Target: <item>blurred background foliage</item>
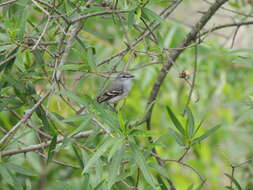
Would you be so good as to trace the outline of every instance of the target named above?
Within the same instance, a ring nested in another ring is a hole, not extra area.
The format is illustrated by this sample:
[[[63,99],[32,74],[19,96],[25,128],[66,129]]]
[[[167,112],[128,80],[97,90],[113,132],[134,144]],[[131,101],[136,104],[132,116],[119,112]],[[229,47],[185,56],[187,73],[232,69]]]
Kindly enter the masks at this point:
[[[0,163],[0,189],[70,189],[74,190],[85,189],[133,189],[138,180],[138,189],[170,189],[168,178],[177,189],[238,189],[249,190],[253,189],[253,162],[237,165],[252,158],[253,112],[253,74],[252,69],[253,57],[252,26],[242,26],[236,36],[233,47],[231,46],[235,28],[220,30],[206,35],[204,40],[199,46],[186,49],[174,64],[162,86],[153,111],[151,131],[147,131],[145,124],[135,126],[136,122],[141,121],[147,110],[146,105],[151,89],[156,80],[163,62],[167,61],[172,51],[185,36],[191,27],[203,13],[198,12],[206,9],[211,5],[204,1],[183,1],[166,20],[157,15],[166,7],[176,2],[171,1],[111,0],[105,1],[95,0],[86,8],[86,1],[55,0],[45,2],[52,5],[63,15],[70,20],[83,15],[103,11],[114,8],[130,11],[119,16],[116,14],[91,17],[82,21],[84,26],[74,41],[65,65],[56,68],[64,72],[63,81],[64,85],[52,93],[26,123],[52,136],[64,135],[63,144],[57,144],[50,139],[50,146],[42,150],[2,157]],[[41,96],[45,94],[53,83],[52,77],[55,69],[55,60],[61,57],[64,45],[69,36],[63,36],[67,25],[60,15],[37,0],[19,0],[0,7],[0,63],[0,109],[0,134],[2,138],[20,119],[15,117],[15,113],[21,116],[37,102]],[[184,71],[188,73],[190,83],[193,77],[195,58],[197,50],[197,67],[195,87],[190,105],[195,122],[195,128],[202,123],[195,137],[205,134],[213,127],[219,125],[219,129],[202,141],[191,146],[183,161],[195,169],[206,180],[203,187],[198,187],[202,182],[194,171],[176,162],[167,162],[161,167],[149,153],[156,146],[157,154],[162,158],[179,159],[189,146],[183,136],[183,146],[170,130],[175,130],[180,135],[178,127],[168,113],[168,106],[183,126],[189,126],[190,115],[188,112],[188,120],[182,116],[189,96],[190,84],[179,76]],[[113,72],[122,70],[126,67],[135,76],[133,88],[127,99],[118,104],[119,113],[115,113],[105,104],[97,104],[94,100],[109,82],[103,78]],[[220,9],[205,29],[233,20],[242,21],[252,17],[252,2],[244,0],[230,0],[225,7],[251,16],[240,15]],[[30,145],[39,144],[47,140],[38,135],[36,131],[23,125],[9,142],[1,147],[2,154],[14,149],[21,149]],[[149,24],[153,21],[162,23],[154,32],[157,43],[146,38],[125,55],[111,60],[101,66],[96,66],[102,61],[125,48],[141,34],[132,24],[139,24],[141,30],[146,27],[141,18]],[[100,126],[92,121],[94,117],[112,132],[113,137],[101,132]],[[49,23],[40,45],[33,52],[31,49],[43,31],[47,22]],[[72,138],[75,133],[92,130],[90,137],[78,139]],[[90,112],[77,116],[77,111],[84,105]],[[56,160],[78,167],[74,168],[55,163]],[[148,142],[148,136],[153,136],[154,143]],[[53,16],[48,21],[45,11]],[[49,45],[43,45],[42,42],[54,42]],[[59,45],[62,35],[65,42]],[[233,178],[231,171],[235,167]],[[235,184],[231,188],[231,180]],[[49,157],[44,160],[42,155]],[[164,185],[156,186],[158,182]],[[130,123],[132,129],[127,128]],[[2,63],[10,57],[9,61]],[[70,31],[74,29],[72,24]]]

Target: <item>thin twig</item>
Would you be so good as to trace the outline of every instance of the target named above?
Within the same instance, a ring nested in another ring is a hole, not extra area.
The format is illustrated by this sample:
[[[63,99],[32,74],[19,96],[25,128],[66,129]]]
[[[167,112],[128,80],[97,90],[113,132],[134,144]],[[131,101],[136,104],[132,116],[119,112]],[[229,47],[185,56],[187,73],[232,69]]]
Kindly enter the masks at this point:
[[[131,48],[127,47],[126,48],[117,53],[106,59],[98,63],[97,66],[100,66],[111,61],[112,60],[117,57],[120,57],[126,54],[130,49]],[[164,19],[168,17],[176,8],[183,0],[178,0],[180,1],[175,2],[175,4],[169,6],[164,9],[164,10],[158,15],[163,16]],[[135,41],[130,45],[128,45],[132,48],[136,46],[144,39],[151,34],[149,31],[145,31],[138,37],[137,37]],[[150,27],[152,31],[156,29],[160,24],[160,22],[156,23],[152,23],[151,22]]]
[[[190,147],[187,147],[185,151],[182,156],[177,160],[180,162],[181,162],[188,153],[190,149]]]
[[[231,12],[235,14],[247,17],[253,17],[253,15],[249,14],[247,14],[240,12],[230,9],[226,8],[222,6],[221,9]],[[202,0],[205,2],[211,5],[214,4],[212,3],[207,0]]]
[[[76,166],[63,162],[53,159],[52,162],[56,163],[56,164],[69,167],[77,169],[81,168],[78,166]],[[34,152],[41,156],[44,160],[47,160],[47,156],[41,152],[37,151]],[[27,144],[15,138],[13,139],[17,140],[18,143],[23,145],[27,146]],[[5,133],[7,133],[7,132],[4,128],[0,127],[0,130]]]
[[[36,49],[40,42],[42,38],[46,32],[46,31],[48,27],[49,21],[50,23],[51,16],[48,16],[48,18],[45,26],[42,32],[37,41],[33,47],[32,50],[33,51]]]
[[[191,45],[191,43],[195,40],[197,35],[200,31],[206,24],[220,7],[229,0],[216,0],[216,1],[209,9],[206,13],[206,14],[201,17],[199,21],[195,24],[191,31],[187,34],[184,40],[180,43],[178,47],[181,48]],[[168,72],[171,68],[173,64],[179,56],[184,50],[183,49],[174,51],[166,64],[163,65],[162,69],[161,69],[156,81],[152,88],[148,101],[147,106],[148,107],[155,101],[158,94],[160,90],[160,88]],[[145,118],[147,119],[152,116],[153,107],[153,105],[147,114]]]
[[[34,0],[31,1],[43,12],[49,17],[50,17],[50,15],[48,11],[46,10],[41,6]]]
[[[109,11],[105,11],[99,12],[91,13],[84,15],[81,16],[71,20],[70,23],[73,24],[82,20],[83,19],[85,19],[91,17],[102,15],[114,14],[125,13],[130,12],[126,10],[107,10]]]
[[[183,112],[183,116],[184,116],[189,105],[191,100],[195,85],[197,70],[198,54],[198,46],[195,46],[195,54],[194,67],[193,76],[190,90],[187,100],[184,111]]]
[[[234,33],[232,40],[231,47],[230,46],[231,50],[233,48],[236,37],[237,34],[239,30],[240,26],[237,26]]]
[[[18,1],[16,0],[10,0],[2,3],[0,3],[0,7],[4,6],[11,3]]]
[[[70,36],[68,40],[67,41],[66,48],[65,46],[64,52],[61,58],[60,62],[58,66],[63,66],[65,63],[69,54],[71,46],[72,46],[73,41],[75,37],[79,32],[82,28],[82,24],[83,23],[79,22],[70,34]],[[62,73],[62,71],[60,70],[56,72],[56,80],[59,81]]]
[[[36,110],[43,102],[51,93],[55,85],[52,85],[52,86],[48,92],[42,97],[39,100],[32,108],[26,111],[22,118],[17,124],[13,126],[11,130],[3,137],[2,137],[0,141],[0,145],[4,145],[2,144],[6,142],[6,141],[12,137],[22,124],[23,124],[30,118],[34,111],[36,111]]]
[[[17,154],[29,152],[41,149],[49,146],[51,142],[52,141],[46,141],[48,142],[44,142],[40,144],[32,145],[29,146],[22,149],[18,149],[4,152],[1,154],[2,157],[9,156]],[[72,138],[77,138],[75,139],[81,138],[85,138],[89,136],[90,136],[90,133],[91,135],[93,131],[91,130],[87,131],[81,132],[77,134]],[[59,136],[61,137],[57,137],[57,144],[61,143],[66,138],[63,136]]]
[[[18,55],[14,54],[10,56],[6,59],[0,62],[0,66],[1,66],[16,58],[16,56]]]
[[[202,182],[206,181],[205,180],[197,170],[190,165],[185,163],[181,161],[179,161],[175,159],[166,159],[162,158],[158,155],[152,152],[151,151],[151,155],[160,160],[163,162],[174,162],[186,167],[190,169],[199,177]]]
[[[230,27],[235,27],[236,25],[236,27],[240,26],[253,25],[253,21],[244,21],[246,22],[231,23],[230,23],[219,25],[203,32],[199,35],[202,36],[212,32],[218,30]]]

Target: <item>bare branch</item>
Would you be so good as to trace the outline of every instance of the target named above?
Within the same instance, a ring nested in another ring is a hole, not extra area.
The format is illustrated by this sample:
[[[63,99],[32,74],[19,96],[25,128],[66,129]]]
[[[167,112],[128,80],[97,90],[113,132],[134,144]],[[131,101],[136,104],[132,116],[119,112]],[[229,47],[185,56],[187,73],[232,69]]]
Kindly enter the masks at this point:
[[[155,157],[157,159],[162,161],[163,162],[174,162],[179,164],[190,169],[200,178],[202,182],[206,181],[197,170],[190,165],[178,160],[174,159],[166,159],[162,158],[158,155],[152,152],[151,151],[151,155]]]
[[[32,115],[35,110],[36,112],[36,110],[43,102],[51,93],[54,87],[54,85],[52,85],[51,89],[42,97],[40,99],[31,109],[27,110],[25,114],[23,116],[21,120],[14,126],[12,128],[5,136],[1,138],[0,143],[0,145],[4,145],[2,144],[4,143],[14,135],[21,125],[25,123]]]
[[[6,59],[0,62],[0,66],[1,66],[7,63],[15,58],[16,58],[16,54],[14,54],[10,56]]]
[[[91,17],[102,15],[114,14],[125,13],[130,12],[126,10],[107,10],[109,11],[105,11],[99,12],[91,13],[84,15],[81,16],[74,19],[69,22],[72,24],[73,24],[82,20],[83,19],[85,19]]]
[[[67,43],[62,56],[60,62],[58,66],[63,66],[65,63],[69,54],[73,41],[76,36],[82,28],[82,24],[80,23],[79,22],[70,34],[70,36],[66,43]],[[62,73],[62,71],[57,71],[56,74],[56,80],[59,81]]]
[[[2,3],[0,3],[0,7],[4,6],[11,3],[18,1],[16,0],[10,0]]]
[[[140,43],[143,39],[151,34],[150,31],[145,31],[138,37],[137,37],[135,41],[127,47],[119,52],[104,60],[98,63],[97,65],[100,66],[111,61],[112,60],[117,57],[120,57],[126,54],[130,49],[129,47],[133,48],[134,47]],[[164,9],[159,15],[165,17],[163,18],[167,18],[176,8],[183,0],[178,0],[180,1],[174,3],[172,7],[171,5]],[[160,24],[160,22],[158,23],[152,23],[150,26],[150,27],[152,31],[156,29]]]
[[[46,31],[48,27],[48,25],[50,21],[51,17],[49,15],[45,26],[42,32],[34,46],[33,45],[32,51],[34,51],[36,49],[40,42],[42,38],[46,32]]]
[[[9,156],[17,154],[29,152],[41,149],[49,146],[51,142],[52,141],[46,141],[48,142],[44,142],[40,144],[32,145],[31,145],[27,147],[22,149],[18,149],[4,152],[1,154],[2,157]],[[89,136],[90,136],[90,133],[91,135],[93,131],[91,130],[87,131],[81,132],[77,134],[72,138],[77,138],[75,139],[81,138],[85,138]],[[57,138],[57,144],[61,143],[62,141],[63,143],[64,138],[65,137],[61,136]]]
[[[219,25],[210,29],[206,31],[201,33],[200,36],[202,36],[212,32],[218,30],[230,27],[237,27],[249,25],[253,25],[253,21],[244,21],[246,22],[231,23]]]
[[[216,0],[216,1],[200,19],[194,26],[191,31],[187,34],[184,40],[179,44],[178,48],[183,48],[190,45],[196,38],[197,35],[200,31],[206,24],[220,7],[228,1],[229,0]],[[147,106],[148,107],[155,101],[158,94],[160,90],[160,88],[168,72],[172,66],[173,64],[179,56],[184,50],[183,49],[179,49],[174,51],[166,64],[164,64],[154,85],[150,94]],[[151,117],[153,105],[152,107],[147,114],[145,118],[147,119]]]

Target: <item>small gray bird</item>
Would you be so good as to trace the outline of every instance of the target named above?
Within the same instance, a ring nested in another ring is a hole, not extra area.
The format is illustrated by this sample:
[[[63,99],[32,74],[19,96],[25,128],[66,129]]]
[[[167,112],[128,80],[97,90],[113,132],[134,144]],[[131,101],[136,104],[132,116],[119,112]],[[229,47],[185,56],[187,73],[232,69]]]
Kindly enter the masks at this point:
[[[97,98],[97,102],[100,103],[104,102],[108,102],[112,103],[120,100],[127,96],[132,86],[131,81],[134,77],[134,76],[128,73],[121,73],[116,77],[115,82],[114,80],[109,88],[109,90],[105,91],[103,94],[98,97]]]

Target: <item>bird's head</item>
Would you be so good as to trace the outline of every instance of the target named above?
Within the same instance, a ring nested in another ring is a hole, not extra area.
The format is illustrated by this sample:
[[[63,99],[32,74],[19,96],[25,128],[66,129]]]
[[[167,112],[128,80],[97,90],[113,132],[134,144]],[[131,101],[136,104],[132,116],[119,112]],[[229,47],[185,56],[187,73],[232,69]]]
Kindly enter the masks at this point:
[[[135,76],[128,73],[121,73],[115,78],[118,80],[124,82],[122,81],[127,81],[133,79],[134,77]]]

